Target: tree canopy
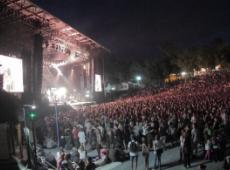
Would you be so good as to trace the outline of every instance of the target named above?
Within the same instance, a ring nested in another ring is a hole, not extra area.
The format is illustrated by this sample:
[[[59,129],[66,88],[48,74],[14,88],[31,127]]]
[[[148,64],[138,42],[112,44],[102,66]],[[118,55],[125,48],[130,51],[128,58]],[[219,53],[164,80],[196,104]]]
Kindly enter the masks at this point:
[[[135,81],[135,76],[140,74],[143,78],[142,83],[149,86],[155,85],[162,81],[167,76],[171,73],[178,73],[184,71],[188,72],[192,72],[194,69],[198,70],[202,68],[215,68],[216,65],[220,65],[229,68],[230,66],[230,44],[225,42],[221,38],[217,38],[208,44],[192,46],[193,47],[178,47],[174,44],[169,42],[164,43],[159,47],[160,53],[158,56],[150,57],[144,57],[140,56],[138,60],[134,59],[131,61],[123,60],[111,57],[107,60],[106,67],[106,79],[110,84],[117,83],[124,81]]]

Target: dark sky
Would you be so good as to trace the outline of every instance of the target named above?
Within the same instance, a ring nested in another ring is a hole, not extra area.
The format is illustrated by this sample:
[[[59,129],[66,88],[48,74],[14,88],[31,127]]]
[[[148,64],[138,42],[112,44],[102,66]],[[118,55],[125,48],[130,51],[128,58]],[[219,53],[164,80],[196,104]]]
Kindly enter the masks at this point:
[[[32,0],[37,4],[48,11],[52,14],[60,18],[67,23],[71,25],[81,32],[108,48],[112,51],[113,56],[120,58],[133,57],[137,58],[153,56],[157,56],[159,53],[159,46],[167,42],[171,42],[181,46],[190,46],[196,44],[202,44],[210,42],[212,39],[221,37],[227,41],[230,41],[230,0],[138,0],[140,1],[132,0]]]

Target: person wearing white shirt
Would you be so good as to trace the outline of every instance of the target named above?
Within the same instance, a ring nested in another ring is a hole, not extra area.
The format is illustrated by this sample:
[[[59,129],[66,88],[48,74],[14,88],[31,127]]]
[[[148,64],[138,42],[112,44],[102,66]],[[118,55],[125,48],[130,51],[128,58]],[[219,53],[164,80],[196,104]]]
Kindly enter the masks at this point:
[[[210,160],[211,156],[211,143],[210,139],[207,139],[205,145],[205,150],[206,154],[205,152],[205,158],[206,160]]]
[[[145,123],[142,129],[142,134],[145,138],[148,133],[148,127],[147,123]]]
[[[195,126],[195,124],[192,125],[193,127],[191,131],[192,141],[192,145],[194,153],[194,156],[196,156],[198,151],[197,147],[198,143],[198,134],[197,130]]]
[[[86,156],[87,154],[84,146],[82,145],[81,144],[78,150],[79,155],[79,159],[85,161],[86,160]]]
[[[82,144],[85,148],[86,138],[85,133],[82,128],[81,128],[78,134],[80,144]]]

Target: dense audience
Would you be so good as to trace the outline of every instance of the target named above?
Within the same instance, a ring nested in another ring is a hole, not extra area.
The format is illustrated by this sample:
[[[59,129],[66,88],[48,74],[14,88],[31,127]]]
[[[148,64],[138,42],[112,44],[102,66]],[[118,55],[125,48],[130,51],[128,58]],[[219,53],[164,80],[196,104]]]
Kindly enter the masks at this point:
[[[218,71],[195,77],[173,87],[162,89],[159,91],[144,91],[144,94],[138,95],[117,100],[113,102],[100,104],[101,105],[83,107],[78,109],[65,112],[58,115],[59,128],[60,132],[60,143],[62,147],[68,150],[73,148],[77,153],[70,157],[61,153],[57,159],[57,164],[60,170],[62,164],[68,165],[68,159],[74,159],[78,164],[79,169],[83,169],[86,167],[94,167],[105,164],[111,161],[121,161],[133,156],[132,151],[132,141],[139,145],[145,158],[145,162],[146,170],[148,167],[148,155],[151,150],[155,155],[154,166],[161,166],[161,154],[166,145],[173,146],[179,143],[180,147],[180,161],[184,161],[184,166],[188,168],[191,164],[191,155],[197,157],[201,147],[204,152],[204,159],[218,161],[223,159],[225,154],[226,130],[229,121],[230,95],[230,72],[226,71]],[[43,132],[45,137],[43,145],[50,148],[52,141],[56,141],[56,133],[55,116],[48,116],[44,118],[45,124]],[[97,149],[99,162],[94,164],[91,157],[87,158],[87,151],[93,149]],[[135,169],[135,167],[132,160],[132,169]],[[88,162],[87,166],[84,162]]]

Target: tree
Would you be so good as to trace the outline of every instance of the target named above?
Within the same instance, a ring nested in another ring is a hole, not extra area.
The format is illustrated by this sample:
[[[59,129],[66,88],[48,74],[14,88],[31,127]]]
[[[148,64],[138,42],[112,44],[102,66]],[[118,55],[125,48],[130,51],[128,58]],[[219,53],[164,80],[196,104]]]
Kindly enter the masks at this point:
[[[129,70],[130,63],[129,63],[126,61],[122,61],[118,59],[114,58],[116,57],[112,57],[105,60],[105,78],[107,83],[114,84],[121,83],[119,82],[127,81],[129,77],[129,72],[126,70]]]
[[[138,75],[139,75],[143,76],[144,74],[144,69],[145,69],[143,65],[143,63],[135,61],[133,61],[130,66],[129,69],[129,76],[130,78],[128,79],[133,80],[135,81],[135,77]]]

